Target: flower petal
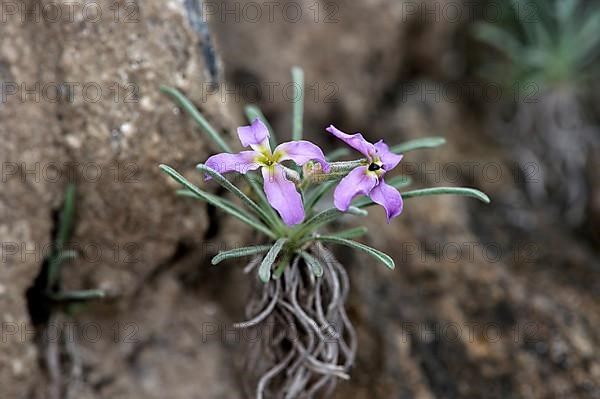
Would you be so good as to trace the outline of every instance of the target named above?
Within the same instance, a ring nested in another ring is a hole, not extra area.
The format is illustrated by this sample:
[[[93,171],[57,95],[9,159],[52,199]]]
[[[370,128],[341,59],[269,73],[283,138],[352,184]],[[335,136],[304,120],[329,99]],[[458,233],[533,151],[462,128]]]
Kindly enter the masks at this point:
[[[304,218],[304,210],[301,196],[293,183],[286,178],[285,172],[279,165],[274,165],[270,167],[263,167],[262,171],[264,182],[264,188],[268,201],[279,214],[286,225],[290,226],[298,224],[302,222]]]
[[[370,198],[376,203],[384,207],[387,217],[388,224],[391,219],[397,216],[402,212],[403,206],[403,201],[401,195],[397,189],[385,183],[385,181],[381,178],[379,183],[369,194]]]
[[[339,130],[332,125],[330,125],[326,130],[344,142],[351,147],[360,152],[369,159],[375,154],[376,150],[374,145],[365,140],[361,133],[357,133],[353,135],[349,135]]]
[[[310,142],[302,140],[297,141],[291,141],[278,145],[274,151],[274,156],[277,160],[278,155],[281,154],[281,158],[278,159],[278,162],[288,160],[292,160],[297,164],[301,166],[312,160],[314,160],[320,163],[324,172],[328,173],[330,168],[321,149],[316,145]]]
[[[380,140],[374,145],[376,149],[385,170],[388,171],[396,167],[403,157],[403,155],[399,155],[394,153],[389,150],[389,146],[382,141],[384,140]]]
[[[258,118],[256,118],[251,125],[247,126],[238,127],[237,132],[240,140],[243,146],[246,147],[250,146],[254,148],[258,146],[265,146],[269,149],[268,139],[270,134],[268,129],[266,125]]]
[[[207,166],[222,174],[229,172],[236,172],[244,174],[251,170],[255,170],[261,166],[255,160],[257,153],[253,151],[243,151],[236,154],[226,153],[222,153],[214,155],[208,158],[205,164]],[[209,180],[211,176],[206,176],[205,179]]]
[[[367,173],[367,169],[366,165],[361,167],[357,167],[341,180],[334,192],[334,204],[336,208],[342,211],[347,211],[353,198],[361,194],[368,195],[369,193],[377,183],[377,177],[372,173]]]

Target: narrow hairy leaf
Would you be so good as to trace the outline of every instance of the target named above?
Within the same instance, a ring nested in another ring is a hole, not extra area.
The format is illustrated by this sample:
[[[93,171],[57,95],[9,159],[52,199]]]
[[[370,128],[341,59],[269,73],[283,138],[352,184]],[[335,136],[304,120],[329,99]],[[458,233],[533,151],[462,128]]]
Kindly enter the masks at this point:
[[[369,231],[366,227],[361,226],[355,228],[344,230],[330,235],[333,236],[340,238],[350,239],[357,238],[364,235]]]
[[[276,266],[272,276],[273,279],[279,279],[284,272],[286,268],[287,266],[288,268],[291,258],[291,254],[289,253],[285,253],[278,262],[277,266]]]
[[[203,199],[191,191],[187,189],[181,189],[176,191],[176,195],[184,197],[188,197],[196,199],[203,200]]]
[[[432,188],[419,189],[401,193],[403,199],[407,199],[417,197],[440,195],[455,195],[471,197],[478,199],[485,203],[490,203],[491,201],[487,195],[478,190],[469,188],[451,187],[436,187]],[[360,208],[371,206],[375,204],[369,197],[362,197],[353,203],[354,206]]]
[[[369,215],[365,211],[351,205],[347,212],[342,212],[335,208],[331,208],[323,211],[317,214],[311,218],[302,225],[294,236],[294,238],[298,238],[309,232],[313,231],[319,227],[341,217],[346,213],[354,215],[363,216]]]
[[[436,187],[434,188],[429,188],[414,190],[402,193],[402,197],[405,199],[416,197],[436,195],[455,195],[471,197],[478,199],[485,203],[490,203],[491,201],[489,197],[484,193],[478,190],[470,188],[454,187]]]
[[[445,138],[441,137],[431,137],[427,138],[424,138],[412,140],[393,146],[390,150],[395,153],[400,154],[420,149],[436,148],[446,143]]]
[[[292,74],[294,86],[293,124],[292,139],[295,140],[301,140],[303,133],[303,123],[304,101],[304,73],[301,67],[292,67]]]
[[[269,222],[269,217],[264,210],[260,207],[238,188],[234,185],[222,175],[216,171],[207,166],[203,164],[198,164],[196,168],[200,171],[210,176],[218,183],[223,187],[237,196],[251,209],[254,211],[266,221]]]
[[[277,257],[287,240],[288,239],[283,238],[279,238],[275,243],[270,249],[261,263],[258,270],[259,278],[265,283],[269,282],[271,275],[271,268]]]
[[[238,205],[226,199],[206,192],[201,190],[205,194],[202,197],[193,192],[188,189],[176,190],[176,194],[180,196],[188,197],[207,202],[206,198],[210,198],[214,203],[210,203],[218,208],[226,211],[226,208],[231,209],[242,214],[248,218],[253,220],[253,216],[248,213],[242,208]],[[218,203],[218,205],[214,204]]]
[[[179,90],[170,87],[162,86],[160,90],[169,95],[188,113],[207,135],[207,136],[217,144],[220,149],[226,152],[231,152],[231,147],[223,140],[221,136],[214,128],[204,117],[192,103],[189,99],[182,94]]]
[[[389,269],[394,269],[395,264],[392,258],[388,255],[378,250],[358,242],[346,239],[333,236],[316,236],[314,239],[316,240],[330,242],[339,244],[343,245],[359,250],[368,254],[386,265]]]
[[[69,183],[66,189],[64,203],[60,218],[59,230],[55,244],[55,249],[59,251],[63,250],[67,242],[70,238],[75,212],[75,202],[76,188],[73,183]]]
[[[305,261],[307,265],[316,277],[321,277],[323,274],[323,268],[320,262],[306,251],[301,251],[300,254]]]
[[[257,118],[261,120],[267,127],[270,135],[269,140],[270,145],[273,150],[277,145],[277,140],[272,127],[260,109],[260,108],[254,105],[247,105],[245,108],[246,117],[249,123],[251,123]]]
[[[216,207],[237,218],[250,226],[272,238],[275,238],[274,233],[265,226],[255,219],[243,212],[240,208],[233,205],[218,197],[203,191],[194,185],[172,168],[166,165],[161,164],[159,168],[194,194],[200,199]]]
[[[249,256],[266,252],[272,247],[269,245],[257,245],[255,246],[244,247],[226,251],[220,251],[211,261],[212,265],[216,265],[224,260],[234,258]]]
[[[48,283],[48,287],[54,287],[60,277],[60,269],[63,262],[75,256],[70,256],[73,251],[64,251],[64,249],[70,239],[71,235],[75,212],[76,186],[71,183],[67,185],[63,207],[61,211],[58,231],[54,245],[53,252],[50,259],[47,273]]]

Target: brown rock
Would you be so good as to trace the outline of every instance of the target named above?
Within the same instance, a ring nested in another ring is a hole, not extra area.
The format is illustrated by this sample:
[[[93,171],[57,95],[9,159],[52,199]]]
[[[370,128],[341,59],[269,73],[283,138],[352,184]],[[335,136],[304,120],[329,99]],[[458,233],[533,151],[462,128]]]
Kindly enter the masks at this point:
[[[80,252],[79,258],[64,266],[64,289],[104,288],[118,304],[137,292],[143,281],[173,256],[180,242],[199,245],[209,225],[204,206],[200,203],[182,200],[174,195],[175,185],[157,169],[160,162],[170,164],[194,178],[194,166],[214,150],[191,122],[159,89],[160,85],[171,85],[191,93],[200,93],[202,80],[209,74],[198,36],[188,23],[186,12],[179,3],[149,1],[141,3],[102,1],[88,4],[44,1],[21,1],[14,13],[3,14],[0,68],[4,98],[0,106],[1,129],[2,189],[0,193],[0,230],[3,242],[0,272],[0,300],[3,340],[0,346],[0,382],[2,397],[29,398],[35,386],[45,398],[44,379],[36,362],[37,357],[25,294],[40,271],[51,246],[66,185],[73,181],[77,187],[77,215],[70,247]],[[218,128],[231,128],[225,104],[205,96],[198,105]],[[42,323],[47,316],[42,303],[32,303],[38,319]],[[160,376],[156,381],[168,392],[170,384],[179,384],[173,378]]]

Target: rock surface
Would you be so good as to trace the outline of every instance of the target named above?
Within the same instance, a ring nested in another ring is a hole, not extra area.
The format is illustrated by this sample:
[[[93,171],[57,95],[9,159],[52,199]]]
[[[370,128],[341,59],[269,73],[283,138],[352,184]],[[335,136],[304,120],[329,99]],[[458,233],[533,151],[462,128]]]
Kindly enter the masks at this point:
[[[208,229],[209,218],[203,205],[179,199],[173,193],[176,187],[158,169],[158,163],[171,164],[183,173],[194,176],[194,166],[213,151],[187,116],[159,91],[160,85],[170,85],[195,95],[196,103],[218,128],[231,129],[226,105],[212,98],[200,97],[202,81],[209,75],[209,64],[202,51],[202,39],[188,22],[187,10],[178,2],[145,1],[141,3],[104,1],[87,4],[64,1],[24,1],[14,3],[16,10],[4,8],[0,52],[0,74],[4,97],[0,107],[1,129],[2,188],[0,195],[0,230],[2,237],[2,261],[0,269],[0,302],[3,338],[0,347],[0,382],[2,397],[29,398],[34,391],[47,398],[43,366],[43,347],[38,354],[34,342],[34,330],[27,310],[26,293],[40,272],[51,247],[67,183],[74,182],[77,188],[77,216],[70,248],[79,251],[79,258],[65,265],[63,283],[66,289],[102,288],[115,300],[102,327],[105,336],[110,334],[107,325],[131,322],[136,308],[123,305],[139,292],[141,284],[163,267],[170,265],[183,246],[200,246]],[[115,346],[95,351],[92,366],[109,362],[125,366],[115,370],[108,367],[100,385],[112,385],[114,378],[123,397],[135,397],[133,388],[143,384],[130,378],[125,384],[119,374],[127,370],[127,351]],[[139,323],[141,338],[147,339],[167,327],[149,318]],[[175,377],[151,377],[166,393],[182,382]],[[35,321],[41,329],[48,316],[37,303],[33,303]],[[159,359],[152,356],[140,359],[141,366]],[[150,307],[146,311],[156,316],[164,310]],[[198,382],[208,383],[215,375],[207,375],[208,380],[194,376]]]

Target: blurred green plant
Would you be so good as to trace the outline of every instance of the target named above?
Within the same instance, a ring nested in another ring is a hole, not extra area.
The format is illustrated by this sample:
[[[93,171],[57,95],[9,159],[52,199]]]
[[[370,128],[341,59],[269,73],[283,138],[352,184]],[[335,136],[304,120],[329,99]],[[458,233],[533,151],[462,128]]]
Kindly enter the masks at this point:
[[[506,57],[504,62],[495,60],[482,68],[481,73],[484,78],[510,86],[515,85],[522,87],[529,83],[535,82],[541,89],[565,85],[582,85],[598,76],[598,63],[600,52],[600,6],[595,2],[586,3],[576,0],[509,0],[503,4],[506,12],[501,13],[509,18],[492,22],[480,22],[474,25],[473,33],[478,40],[496,49]]]
[[[76,290],[66,291],[62,289],[61,279],[63,270],[63,265],[70,260],[77,257],[77,252],[67,248],[71,237],[75,215],[76,188],[74,184],[70,183],[66,188],[64,205],[60,215],[57,235],[53,247],[53,249],[48,259],[46,294],[47,298],[56,303],[67,306],[70,310],[74,310],[77,302],[85,301],[93,299],[103,298],[105,295],[104,291],[96,289],[88,290]]]
[[[484,59],[479,72],[482,77],[508,90],[512,97],[494,104],[488,115],[492,137],[510,147],[510,154],[523,173],[523,191],[535,209],[545,209],[575,228],[584,222],[590,184],[587,180],[585,169],[590,149],[598,145],[598,129],[590,117],[588,102],[597,103],[593,89],[600,77],[600,6],[597,1],[573,0],[511,0],[501,3],[499,20],[475,23],[472,34],[481,42],[494,49],[493,55],[483,52]],[[535,168],[535,176],[531,176],[531,167]]]

